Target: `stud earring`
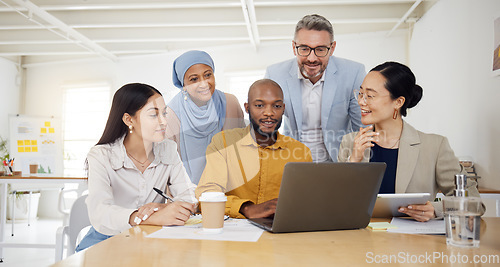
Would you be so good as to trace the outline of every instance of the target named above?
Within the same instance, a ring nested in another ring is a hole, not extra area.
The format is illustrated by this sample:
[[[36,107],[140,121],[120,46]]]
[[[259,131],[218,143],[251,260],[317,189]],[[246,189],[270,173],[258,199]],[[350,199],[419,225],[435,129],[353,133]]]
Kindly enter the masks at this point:
[[[128,126],[129,130],[129,133],[132,134],[133,132],[133,126],[131,125]]]

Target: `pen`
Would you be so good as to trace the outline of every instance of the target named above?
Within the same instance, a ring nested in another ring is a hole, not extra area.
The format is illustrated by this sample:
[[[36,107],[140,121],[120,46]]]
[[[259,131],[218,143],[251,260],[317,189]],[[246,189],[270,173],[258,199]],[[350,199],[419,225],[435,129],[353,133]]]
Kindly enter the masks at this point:
[[[174,202],[174,200],[170,197],[164,194],[163,191],[160,190],[160,189],[153,187],[153,190],[166,199],[172,201],[170,202]],[[190,211],[191,215],[194,215],[194,213]]]
[[[10,171],[13,172],[13,162],[14,164],[13,159],[9,159],[9,163],[8,163]]]
[[[162,191],[157,188],[154,187],[153,190],[166,199],[172,201],[170,202],[174,202],[174,200],[168,196],[163,193]]]

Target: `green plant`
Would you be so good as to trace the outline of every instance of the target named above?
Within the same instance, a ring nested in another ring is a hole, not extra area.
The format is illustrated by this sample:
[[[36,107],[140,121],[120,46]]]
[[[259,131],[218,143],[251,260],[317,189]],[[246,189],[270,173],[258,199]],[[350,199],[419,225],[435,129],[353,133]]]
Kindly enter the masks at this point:
[[[16,198],[17,200],[21,200],[22,196],[25,195],[29,194],[31,192],[29,191],[16,191]],[[31,191],[32,194],[39,193],[41,192],[39,191]]]
[[[2,162],[2,164],[4,160],[6,160],[10,159],[10,157],[7,145],[8,143],[8,141],[0,136],[0,159]]]

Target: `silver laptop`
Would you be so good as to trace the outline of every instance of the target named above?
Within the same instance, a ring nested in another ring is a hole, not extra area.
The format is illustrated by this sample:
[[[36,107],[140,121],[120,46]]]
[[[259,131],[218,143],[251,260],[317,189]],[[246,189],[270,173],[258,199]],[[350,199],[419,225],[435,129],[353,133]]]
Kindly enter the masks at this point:
[[[250,219],[250,222],[273,233],[355,229],[365,228],[369,223],[386,167],[386,163],[331,163],[292,162],[285,164],[275,216],[271,218]]]

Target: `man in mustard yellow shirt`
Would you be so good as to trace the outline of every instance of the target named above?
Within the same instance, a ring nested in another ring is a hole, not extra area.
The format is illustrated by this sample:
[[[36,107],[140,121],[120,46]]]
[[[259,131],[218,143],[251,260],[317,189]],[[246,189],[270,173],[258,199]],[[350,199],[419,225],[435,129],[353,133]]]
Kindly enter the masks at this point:
[[[278,129],[281,124],[285,106],[283,99],[283,92],[277,83],[267,78],[253,83],[248,92],[248,102],[244,105],[246,111],[249,115],[250,125],[245,128],[239,128],[223,131],[214,136],[206,152],[206,165],[195,193],[198,198],[204,192],[223,192],[228,196],[225,213],[231,217],[240,218],[260,218],[274,215],[284,167],[287,162],[312,162],[311,152],[305,145],[290,137],[279,134]]]

